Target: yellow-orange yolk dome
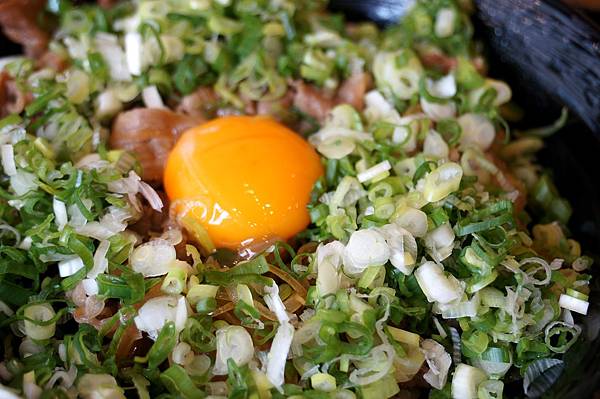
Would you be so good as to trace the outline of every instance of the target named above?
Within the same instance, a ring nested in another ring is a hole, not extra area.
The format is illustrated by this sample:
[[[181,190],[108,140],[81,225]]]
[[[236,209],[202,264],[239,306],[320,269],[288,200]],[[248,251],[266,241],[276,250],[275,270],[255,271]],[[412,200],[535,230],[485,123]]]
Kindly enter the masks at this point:
[[[164,176],[164,186],[176,212],[191,217],[205,228],[216,247],[238,248],[250,242],[267,242],[274,239],[287,239],[305,229],[310,220],[306,206],[309,201],[312,187],[323,171],[319,156],[307,142],[291,130],[267,117],[230,116],[216,119],[185,132],[176,144],[169,156]]]

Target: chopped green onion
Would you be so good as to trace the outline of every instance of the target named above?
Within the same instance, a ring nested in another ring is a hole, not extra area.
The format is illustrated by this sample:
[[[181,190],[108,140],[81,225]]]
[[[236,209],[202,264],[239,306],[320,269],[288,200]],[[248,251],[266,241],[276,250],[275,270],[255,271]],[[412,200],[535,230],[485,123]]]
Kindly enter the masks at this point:
[[[38,97],[25,108],[25,112],[26,116],[30,117],[36,114],[46,107],[49,102],[59,96],[60,92],[58,90],[54,90],[46,93]]]
[[[581,332],[581,328],[576,325],[570,325],[561,321],[555,321],[547,325],[544,332],[544,341],[550,350],[557,353],[564,353],[575,343]]]
[[[559,306],[566,309],[576,312],[580,314],[586,315],[588,310],[589,304],[590,303],[586,300],[588,296],[581,294],[579,292],[577,296],[561,294],[559,300]],[[581,297],[585,297],[585,299],[581,299]]]
[[[195,307],[196,311],[200,314],[209,314],[213,312],[217,307],[217,302],[215,298],[210,297],[206,297],[204,298],[200,298],[196,303]]]
[[[567,288],[566,293],[566,295],[579,299],[583,301],[588,301],[589,297],[589,296],[573,289],[569,288]]]
[[[168,294],[174,295],[182,292],[186,284],[187,274],[186,268],[190,268],[188,264],[184,262],[182,266],[179,265],[179,262],[174,262],[171,267],[171,269],[164,278],[161,288],[162,291]]]
[[[457,280],[452,276],[446,276],[441,266],[433,262],[426,262],[417,268],[415,272],[415,276],[419,285],[429,302],[449,303],[459,298],[462,294],[460,286]]]
[[[179,396],[185,399],[196,399],[203,398],[207,395],[195,386],[193,381],[188,374],[185,369],[178,365],[174,364],[166,370],[160,374],[160,379],[171,394]]]
[[[475,330],[476,331],[463,333],[461,340],[462,346],[461,344],[462,353],[467,357],[477,357],[481,356],[484,351],[488,348],[489,340],[489,336],[483,332]]]
[[[37,340],[43,340],[51,338],[55,334],[56,326],[55,316],[56,314],[50,303],[42,303],[40,304],[34,304],[26,306],[23,314],[25,318],[24,324],[25,330],[25,334],[32,339]]]
[[[405,344],[410,346],[419,347],[420,337],[418,334],[416,334],[408,331],[393,327],[387,326],[387,330],[393,338],[397,341]]]
[[[317,390],[326,392],[330,392],[335,391],[336,387],[336,379],[332,375],[325,373],[316,373],[310,377],[312,387]]]
[[[478,399],[478,387],[482,382],[486,380],[486,376],[484,372],[479,369],[463,363],[457,365],[452,380],[452,397],[458,399]]]
[[[480,383],[478,387],[477,395],[478,399],[498,399],[502,398],[503,391],[504,385],[502,381],[495,380],[486,380]]]
[[[215,363],[213,369],[213,374],[218,375],[223,375],[227,374],[227,362],[232,359],[236,365],[242,366],[248,363],[254,355],[254,347],[252,339],[246,329],[240,326],[229,326],[218,329],[216,333],[216,339],[217,353]]]
[[[149,369],[154,369],[164,362],[174,349],[177,342],[177,337],[175,323],[173,322],[167,322],[161,330],[155,342],[150,349],[147,356]]]
[[[395,380],[393,374],[388,374],[382,378],[370,384],[365,385],[360,388],[360,391],[363,399],[386,399],[394,397],[400,392],[400,389],[397,382]]]
[[[423,194],[426,200],[430,202],[437,202],[447,197],[451,193],[458,190],[463,173],[462,168],[457,163],[449,162],[444,164],[428,174],[425,178],[425,185],[423,190]]]

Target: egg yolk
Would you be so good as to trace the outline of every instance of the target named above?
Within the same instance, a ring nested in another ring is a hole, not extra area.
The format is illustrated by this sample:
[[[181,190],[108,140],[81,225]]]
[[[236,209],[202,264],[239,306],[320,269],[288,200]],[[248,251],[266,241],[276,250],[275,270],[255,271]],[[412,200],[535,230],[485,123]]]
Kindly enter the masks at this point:
[[[165,189],[175,211],[180,216],[191,217],[205,228],[216,247],[239,248],[250,243],[257,243],[289,238],[306,228],[310,220],[307,208],[312,187],[323,171],[319,156],[307,142],[291,130],[267,117],[231,116],[216,119],[188,130],[183,134],[168,157],[164,178]]]

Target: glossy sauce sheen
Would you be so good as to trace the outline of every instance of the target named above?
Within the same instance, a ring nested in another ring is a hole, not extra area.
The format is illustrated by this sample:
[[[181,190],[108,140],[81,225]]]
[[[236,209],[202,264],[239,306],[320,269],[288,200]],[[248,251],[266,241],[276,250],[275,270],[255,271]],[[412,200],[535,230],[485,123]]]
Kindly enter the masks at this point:
[[[192,216],[206,228],[216,247],[239,248],[244,245],[289,238],[303,230],[309,224],[309,215],[306,208],[313,185],[323,171],[319,156],[307,142],[291,130],[267,117],[231,116],[217,119],[186,131],[179,140],[169,156],[164,176],[165,189],[178,214],[186,213]]]

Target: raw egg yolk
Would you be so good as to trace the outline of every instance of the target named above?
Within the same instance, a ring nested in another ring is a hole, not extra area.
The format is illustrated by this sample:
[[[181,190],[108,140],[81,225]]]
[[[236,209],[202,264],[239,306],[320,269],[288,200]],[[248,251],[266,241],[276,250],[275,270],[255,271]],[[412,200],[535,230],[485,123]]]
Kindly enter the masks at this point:
[[[323,171],[319,156],[307,142],[291,130],[267,117],[231,116],[216,119],[186,131],[178,141],[168,158],[164,176],[164,185],[175,212],[180,216],[191,217],[205,229],[216,247],[239,248],[251,243],[258,243],[290,238],[307,227],[310,220],[307,208],[312,187]]]

